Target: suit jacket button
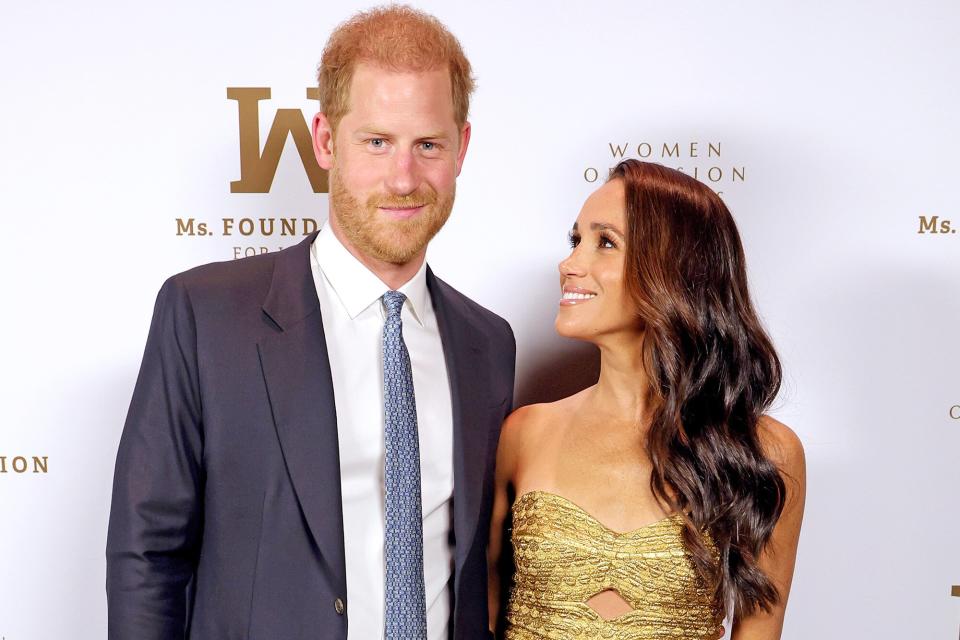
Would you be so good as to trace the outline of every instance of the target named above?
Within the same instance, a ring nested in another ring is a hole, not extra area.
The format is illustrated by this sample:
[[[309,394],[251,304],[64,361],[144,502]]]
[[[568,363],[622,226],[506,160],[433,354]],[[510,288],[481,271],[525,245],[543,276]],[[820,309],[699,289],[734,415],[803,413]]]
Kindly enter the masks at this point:
[[[334,603],[334,607],[337,614],[343,615],[345,610],[345,606],[343,600],[338,597]]]

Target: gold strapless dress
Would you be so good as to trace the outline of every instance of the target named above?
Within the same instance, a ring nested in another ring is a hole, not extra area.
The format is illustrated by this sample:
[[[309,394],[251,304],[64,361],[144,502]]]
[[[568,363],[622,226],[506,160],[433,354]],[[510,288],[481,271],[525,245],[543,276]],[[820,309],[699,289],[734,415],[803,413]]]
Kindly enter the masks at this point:
[[[562,640],[585,639],[624,640],[714,640],[722,636],[722,614],[712,603],[710,594],[696,573],[682,543],[683,516],[675,514],[630,532],[618,533],[606,527],[575,504],[558,495],[542,491],[523,493],[513,504],[512,541],[516,571],[507,611],[506,640]],[[630,612],[609,620],[603,618],[586,603],[592,596],[609,589],[616,590],[632,608]]]

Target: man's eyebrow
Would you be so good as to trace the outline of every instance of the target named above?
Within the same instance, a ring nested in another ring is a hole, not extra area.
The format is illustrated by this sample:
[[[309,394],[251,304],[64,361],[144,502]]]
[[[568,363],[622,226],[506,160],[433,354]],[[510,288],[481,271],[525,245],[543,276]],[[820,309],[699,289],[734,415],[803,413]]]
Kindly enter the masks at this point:
[[[387,133],[383,127],[373,124],[368,124],[357,129],[356,132],[359,135],[372,135],[387,138],[393,137],[392,134]],[[445,140],[449,137],[447,134],[441,131],[417,137],[418,140],[440,139]]]
[[[608,230],[612,231],[618,235],[624,238],[624,235],[616,226],[609,223],[599,223],[595,222],[590,225],[591,230],[596,231],[601,231]]]
[[[390,137],[390,134],[386,133],[384,129],[376,125],[371,124],[358,128],[355,133],[361,135],[374,135],[382,137]]]

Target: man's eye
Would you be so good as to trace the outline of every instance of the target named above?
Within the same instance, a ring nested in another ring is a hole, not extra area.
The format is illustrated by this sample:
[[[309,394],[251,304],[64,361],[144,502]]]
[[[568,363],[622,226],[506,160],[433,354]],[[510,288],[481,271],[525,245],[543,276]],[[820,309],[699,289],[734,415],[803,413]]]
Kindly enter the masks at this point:
[[[430,142],[423,142],[422,144],[422,148],[426,151],[432,151],[436,149],[437,147],[436,143]]]
[[[382,148],[385,143],[384,139],[380,138],[369,139],[369,144],[375,148]]]

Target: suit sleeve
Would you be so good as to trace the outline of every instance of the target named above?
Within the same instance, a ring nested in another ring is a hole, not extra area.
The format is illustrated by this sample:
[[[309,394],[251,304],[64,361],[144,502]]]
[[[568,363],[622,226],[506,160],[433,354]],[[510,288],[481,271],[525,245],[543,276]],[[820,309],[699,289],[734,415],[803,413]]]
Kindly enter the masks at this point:
[[[507,350],[507,365],[509,373],[509,390],[508,401],[505,406],[506,411],[505,418],[513,409],[513,405],[515,400],[514,396],[516,361],[516,342],[514,333],[511,326],[508,322],[504,321],[505,327]]]
[[[199,385],[196,324],[187,291],[175,276],[166,281],[158,294],[140,370],[118,448],[106,548],[106,586],[108,605],[108,636],[110,640],[171,640],[184,638],[188,608],[187,587],[195,572],[202,530],[202,493],[203,487],[201,402]]]

